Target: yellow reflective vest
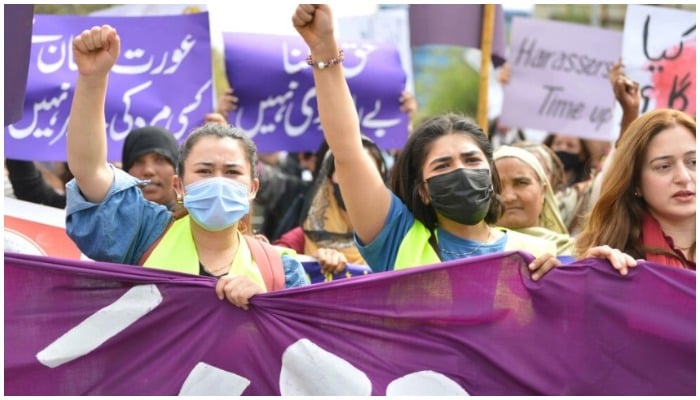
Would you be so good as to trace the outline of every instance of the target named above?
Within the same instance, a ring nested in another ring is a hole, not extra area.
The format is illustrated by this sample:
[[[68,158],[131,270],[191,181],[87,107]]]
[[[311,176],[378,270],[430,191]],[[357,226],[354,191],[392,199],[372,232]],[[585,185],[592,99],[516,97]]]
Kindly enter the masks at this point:
[[[200,261],[191,232],[191,220],[189,214],[175,221],[167,230],[148,255],[142,265],[146,267],[190,274],[199,275],[200,269]],[[261,287],[266,288],[265,282],[245,239],[241,233],[237,232],[239,243],[240,244],[228,273],[232,275],[246,275]],[[280,254],[287,253],[294,254],[293,250],[276,247]]]
[[[441,262],[440,258],[435,252],[429,242],[430,232],[420,221],[416,220],[412,226],[404,237],[399,247],[394,267],[394,270],[398,270],[413,267],[432,264]],[[506,245],[504,251],[520,250],[525,251],[537,257],[546,253],[557,255],[557,250],[556,246],[553,242],[533,236],[520,233],[506,228],[498,227],[497,229],[507,234]]]

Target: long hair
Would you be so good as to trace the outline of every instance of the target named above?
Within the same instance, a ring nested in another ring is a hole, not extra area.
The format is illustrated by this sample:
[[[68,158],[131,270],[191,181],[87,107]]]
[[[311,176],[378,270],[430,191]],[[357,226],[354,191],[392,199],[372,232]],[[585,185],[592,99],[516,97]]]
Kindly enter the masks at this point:
[[[582,257],[589,248],[600,245],[607,245],[621,250],[636,258],[644,258],[647,252],[656,250],[644,246],[642,242],[642,216],[647,210],[647,205],[641,197],[635,196],[635,189],[640,186],[642,168],[650,143],[656,135],[662,131],[677,125],[684,126],[695,135],[696,123],[690,116],[680,111],[669,109],[658,109],[644,114],[631,123],[618,143],[617,148],[603,178],[600,197],[586,218],[584,228],[577,238],[576,253]],[[663,253],[676,257],[675,254]]]
[[[437,214],[431,203],[427,205],[421,201],[419,190],[424,179],[422,169],[433,142],[446,134],[463,134],[473,139],[486,156],[491,172],[492,182],[494,189],[489,210],[484,220],[491,225],[500,217],[502,210],[500,203],[497,199],[500,194],[500,180],[493,162],[493,152],[492,147],[482,129],[467,118],[461,115],[451,113],[428,119],[414,130],[398,156],[391,174],[390,185],[391,190],[396,194],[412,213],[416,219],[432,232],[438,225]]]

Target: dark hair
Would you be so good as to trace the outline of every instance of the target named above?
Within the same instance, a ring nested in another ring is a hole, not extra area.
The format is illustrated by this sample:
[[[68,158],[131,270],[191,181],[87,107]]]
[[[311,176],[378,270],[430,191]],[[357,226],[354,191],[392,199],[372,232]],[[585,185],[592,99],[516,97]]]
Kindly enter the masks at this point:
[[[309,210],[313,202],[315,195],[321,188],[326,179],[330,180],[335,170],[334,157],[328,146],[327,141],[324,140],[320,146],[317,154],[317,166],[315,178],[310,191],[311,195],[306,196],[300,213],[298,219],[298,225],[303,225],[308,215]],[[385,184],[387,184],[389,177],[389,171],[381,151],[375,142],[367,136],[362,135],[362,143],[364,148],[368,150],[375,162]]]
[[[388,182],[389,172],[383,155],[380,149],[374,141],[363,134],[361,138],[364,149],[368,150],[370,154],[375,162],[385,184]],[[335,171],[335,166],[334,159],[330,159],[329,166],[325,173],[327,178],[331,178]],[[329,157],[333,157],[332,153],[326,152],[322,158],[324,158],[327,153]]]
[[[468,118],[458,114],[449,113],[444,115],[428,119],[416,128],[399,154],[391,174],[390,188],[402,201],[415,217],[419,221],[432,232],[437,226],[437,215],[431,204],[426,205],[422,201],[418,190],[424,180],[422,169],[433,142],[439,138],[448,134],[463,134],[473,139],[484,153],[489,164],[494,189],[489,210],[484,220],[490,224],[495,223],[503,212],[498,198],[501,192],[500,180],[494,164],[492,146],[484,132]]]
[[[181,179],[184,175],[184,168],[185,162],[195,144],[204,137],[230,138],[234,140],[239,140],[243,147],[247,160],[250,165],[252,179],[257,178],[258,174],[257,167],[257,153],[255,143],[241,130],[230,125],[224,125],[216,123],[210,123],[194,130],[187,138],[180,148],[177,169],[177,174]]]

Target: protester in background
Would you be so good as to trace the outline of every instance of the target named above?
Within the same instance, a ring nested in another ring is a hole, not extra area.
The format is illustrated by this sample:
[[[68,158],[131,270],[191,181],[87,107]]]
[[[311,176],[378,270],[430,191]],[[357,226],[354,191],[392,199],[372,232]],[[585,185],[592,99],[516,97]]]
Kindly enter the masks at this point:
[[[540,163],[533,154],[524,149],[510,146],[499,146],[494,153],[494,162],[499,175],[501,188],[500,199],[504,211],[497,221],[497,225],[531,235],[547,239],[557,244],[557,255],[562,256],[569,256],[573,254],[574,241],[569,235],[559,213],[558,206],[549,182]]]
[[[331,152],[327,151],[324,155],[319,171],[307,201],[301,212],[301,225],[283,234],[274,244],[294,249],[297,253],[309,255],[317,259],[321,267],[321,272],[335,274],[343,271],[347,263],[361,265],[367,265],[356,246],[354,241],[353,230],[337,180],[334,158]],[[374,161],[385,182],[388,180],[388,170],[382,152],[372,140],[363,135],[362,141],[364,148]],[[321,147],[327,150],[327,145]]]
[[[695,270],[696,230],[696,124],[693,118],[683,112],[669,109],[659,109],[644,114],[631,123],[620,140],[603,179],[600,197],[593,208],[583,231],[577,240],[577,251],[580,255],[595,245],[606,245],[618,248],[635,257],[675,267]],[[624,276],[627,272],[626,265],[615,266]]]
[[[590,179],[593,167],[593,161],[590,150],[586,141],[580,137],[558,134],[550,134],[545,139],[543,143],[552,149],[561,161],[564,167],[564,180],[563,184],[568,187]],[[558,190],[562,188],[555,188]]]
[[[549,134],[543,143],[554,151],[564,167],[564,176],[562,185],[554,189],[562,218],[571,236],[576,236],[580,230],[581,218],[590,208],[591,204],[590,198],[594,172],[592,154],[587,141],[579,137],[555,134]]]
[[[516,142],[525,140],[524,132],[521,129],[507,126],[501,123],[499,117],[496,117],[490,122],[488,127],[489,133],[488,137],[493,148],[496,148],[502,145],[510,145]]]
[[[66,202],[66,197],[63,191],[58,191],[54,186],[50,185],[35,163],[32,161],[5,159],[6,176],[10,183],[14,197],[20,200],[36,203],[58,208],[65,208]]]
[[[281,236],[299,225],[302,203],[310,201],[312,194],[312,185],[327,150],[327,145],[324,141],[316,152],[277,152],[260,155],[259,172],[261,185],[255,201],[258,211],[262,218],[262,222],[256,230],[260,235],[274,242],[278,240]],[[221,117],[227,117],[230,112],[237,110],[239,98],[233,95],[233,88],[228,88],[219,98],[217,102],[217,112]],[[410,121],[417,110],[417,102],[412,92],[406,90],[401,93],[398,99],[401,111],[407,114],[409,118],[409,134],[410,130]],[[387,169],[390,169],[394,161],[395,151],[386,150],[382,152]]]
[[[258,187],[255,165],[256,155],[254,143],[241,131],[217,124],[208,124],[192,132],[183,144],[173,185],[189,215],[176,219],[164,206],[145,200],[138,187],[140,181],[107,163],[104,113],[108,74],[120,54],[120,40],[115,29],[107,25],[84,31],[73,40],[72,48],[78,73],[68,126],[67,145],[68,164],[75,177],[67,186],[66,232],[85,255],[94,260],[121,263],[217,277],[216,294],[221,299],[226,298],[236,306],[247,309],[252,295],[270,290],[307,284],[308,280],[300,263],[288,253],[274,253],[281,257],[283,285],[266,285],[265,270],[272,269],[271,276],[276,276],[273,259],[254,259],[247,241],[237,228],[238,221],[248,213],[250,200],[254,197]],[[253,239],[251,245],[261,244]]]
[[[298,5],[292,18],[293,24],[310,49],[319,112],[324,135],[335,158],[336,173],[345,205],[356,233],[356,240],[362,256],[375,271],[406,268],[507,250],[526,250],[538,256],[529,266],[532,279],[536,280],[560,263],[550,251],[555,252],[554,244],[546,240],[505,229],[491,227],[501,213],[496,199],[500,183],[492,161],[491,147],[486,136],[477,125],[457,115],[439,116],[426,121],[413,132],[401,153],[392,173],[391,186],[394,193],[387,189],[372,159],[363,149],[357,113],[340,64],[343,59],[334,36],[333,18],[328,5]],[[586,255],[606,257],[620,269],[620,264],[636,263],[634,259],[616,250],[608,248],[593,248]]]
[[[147,126],[131,130],[125,139],[122,152],[122,167],[126,172],[142,181],[140,187],[144,197],[148,200],[165,205],[171,210],[176,204],[176,194],[172,184],[178,159],[178,145],[177,141],[171,132],[158,126]]]

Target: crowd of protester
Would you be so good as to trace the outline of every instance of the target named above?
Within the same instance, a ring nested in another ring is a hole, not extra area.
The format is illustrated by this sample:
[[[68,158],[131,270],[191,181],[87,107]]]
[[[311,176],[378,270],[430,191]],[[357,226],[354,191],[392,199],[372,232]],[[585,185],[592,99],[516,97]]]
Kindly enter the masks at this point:
[[[324,273],[340,273],[349,264],[366,265],[376,273],[512,250],[526,251],[536,257],[529,266],[532,279],[541,279],[552,269],[581,258],[604,258],[623,275],[641,259],[695,271],[695,118],[680,111],[662,108],[639,115],[640,87],[626,76],[620,62],[610,72],[611,90],[623,110],[620,137],[614,145],[589,141],[570,134],[552,133],[542,142],[528,141],[523,132],[492,122],[492,132],[485,132],[468,117],[452,113],[433,116],[414,126],[403,148],[384,152],[360,131],[357,112],[343,71],[330,7],[323,5],[298,5],[291,21],[310,51],[319,115],[325,139],[316,152],[257,154],[254,143],[241,131],[227,122],[228,113],[235,110],[238,99],[231,88],[220,96],[216,110],[179,145],[170,131],[157,127],[136,128],[125,139],[121,163],[106,162],[104,107],[108,74],[119,55],[119,37],[113,27],[96,27],[75,37],[72,48],[78,74],[67,137],[67,162],[57,174],[37,162],[5,159],[6,196],[66,209],[66,231],[84,254],[93,259],[198,274],[218,279],[216,295],[246,309],[251,295],[310,283],[297,256],[304,255],[317,259]],[[416,101],[408,91],[397,100],[408,114],[415,112]],[[264,261],[261,252],[279,260]]]

